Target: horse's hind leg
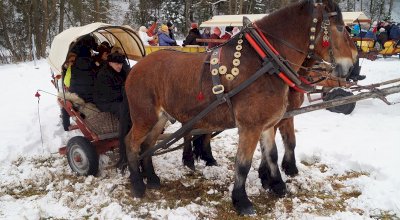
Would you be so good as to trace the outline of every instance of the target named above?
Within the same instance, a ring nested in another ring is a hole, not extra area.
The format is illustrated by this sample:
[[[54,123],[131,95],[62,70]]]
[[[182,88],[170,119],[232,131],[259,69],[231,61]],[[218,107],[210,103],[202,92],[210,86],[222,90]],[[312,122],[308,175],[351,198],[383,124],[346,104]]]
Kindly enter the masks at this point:
[[[195,170],[194,161],[194,156],[197,160],[199,158],[205,161],[206,162],[206,166],[214,166],[218,165],[212,154],[210,142],[211,142],[211,134],[204,134],[200,135],[194,135],[193,145],[189,142],[187,141],[192,137],[190,136],[185,136],[185,143],[183,151],[183,164],[193,170]]]
[[[286,192],[286,186],[282,179],[280,172],[279,167],[277,163],[278,157],[277,149],[275,141],[275,131],[274,126],[262,132],[260,142],[262,157],[259,169],[259,176],[261,180],[264,189],[271,189],[276,195],[280,196],[284,196]]]
[[[182,159],[184,166],[188,167],[189,168],[194,171],[195,169],[194,159],[193,155],[193,151],[191,141],[188,141],[191,139],[191,135],[185,135],[184,138],[184,145],[183,150]]]
[[[160,187],[160,180],[158,176],[156,175],[152,161],[152,156],[150,156],[143,158],[141,162],[142,168],[146,178],[147,178],[147,188],[151,189],[155,189]],[[159,120],[156,125],[155,125],[147,136],[146,139],[141,146],[141,151],[142,153],[154,147],[154,146],[157,141],[159,136],[162,132],[168,119],[166,117],[162,116],[161,116]]]
[[[216,166],[218,165],[212,154],[211,147],[211,141],[212,135],[210,134],[203,134],[193,141],[193,146],[194,144],[196,158],[201,157],[199,158],[203,160],[206,162],[206,166]]]
[[[128,135],[125,140],[126,140],[127,147],[126,151],[128,160],[128,164],[130,173],[130,178],[132,186],[133,195],[140,198],[144,196],[146,187],[143,181],[143,178],[140,171],[140,165],[139,156],[141,145],[144,141],[147,135],[158,121],[158,117],[154,114],[155,117],[148,118],[140,120],[133,121],[133,125]]]
[[[237,211],[241,215],[248,215],[255,214],[254,208],[251,202],[248,198],[245,188],[245,184],[249,170],[250,170],[252,160],[255,148],[256,148],[260,135],[262,128],[239,128],[239,144],[236,157],[235,166],[235,177],[234,187],[232,191],[232,199],[233,205]]]
[[[282,163],[282,168],[284,171],[286,175],[293,176],[298,174],[298,170],[296,166],[296,162],[295,155],[294,151],[296,146],[296,140],[294,128],[294,123],[293,118],[289,118],[284,121],[283,121],[279,128],[283,141],[285,147],[285,151]]]

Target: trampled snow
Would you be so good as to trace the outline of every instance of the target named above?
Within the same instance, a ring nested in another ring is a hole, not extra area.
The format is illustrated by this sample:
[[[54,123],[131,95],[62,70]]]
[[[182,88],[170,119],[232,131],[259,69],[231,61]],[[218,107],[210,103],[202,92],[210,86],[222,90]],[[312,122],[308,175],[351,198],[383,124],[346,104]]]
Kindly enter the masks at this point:
[[[0,148],[0,219],[36,219],[45,218],[68,219],[96,218],[103,219],[218,219],[218,212],[224,204],[230,204],[230,191],[232,187],[233,165],[237,142],[237,130],[227,130],[213,139],[213,153],[220,166],[206,167],[202,161],[196,163],[196,173],[182,167],[181,150],[155,157],[154,161],[156,170],[165,186],[163,191],[148,191],[146,199],[135,199],[131,198],[128,176],[105,168],[97,177],[78,177],[70,170],[66,158],[58,155],[58,148],[66,143],[71,137],[80,135],[79,131],[64,132],[60,124],[59,109],[52,94],[57,93],[50,81],[51,77],[49,67],[45,61],[41,59],[36,70],[32,62],[0,66],[0,82],[2,107],[0,109],[1,133]],[[258,215],[254,218],[303,219],[315,219],[327,217],[337,219],[400,218],[400,178],[398,170],[400,166],[400,104],[389,106],[377,99],[358,101],[354,111],[349,116],[321,110],[301,115],[295,117],[297,141],[296,155],[299,175],[295,177],[284,176],[289,192],[286,198],[273,198],[262,188],[258,175],[257,169],[260,162],[260,153],[257,147],[249,175],[246,190],[257,208],[269,210],[267,215]],[[359,84],[366,85],[400,77],[400,61],[398,57],[374,60],[362,60],[362,73],[368,76]],[[276,138],[281,162],[284,149],[279,134]],[[162,193],[182,194],[182,198],[171,201]],[[389,101],[400,102],[400,93],[388,97]],[[40,103],[34,96],[37,89],[41,89]],[[201,187],[205,190],[190,194],[190,191]],[[102,161],[107,161],[108,156],[102,156]],[[172,125],[169,130],[175,129],[178,125]],[[175,193],[175,187],[180,189]],[[228,210],[234,208],[228,205]]]

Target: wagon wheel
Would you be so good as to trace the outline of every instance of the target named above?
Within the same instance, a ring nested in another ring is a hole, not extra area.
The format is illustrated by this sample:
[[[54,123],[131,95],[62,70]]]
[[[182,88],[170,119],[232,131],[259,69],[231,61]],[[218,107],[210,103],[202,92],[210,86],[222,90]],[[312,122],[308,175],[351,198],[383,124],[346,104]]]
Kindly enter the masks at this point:
[[[67,156],[68,162],[72,170],[80,175],[88,176],[89,175],[96,175],[98,171],[99,165],[99,157],[97,153],[91,143],[85,138],[81,136],[77,136],[70,139],[67,144]]]
[[[322,101],[328,101],[345,97],[354,95],[353,94],[353,93],[349,91],[347,91],[341,88],[336,88],[332,90],[331,90],[324,95],[322,99],[324,100]],[[333,107],[327,108],[327,110],[333,112],[338,113],[342,113],[346,115],[350,114],[354,109],[356,105],[355,101],[354,103],[351,103]]]

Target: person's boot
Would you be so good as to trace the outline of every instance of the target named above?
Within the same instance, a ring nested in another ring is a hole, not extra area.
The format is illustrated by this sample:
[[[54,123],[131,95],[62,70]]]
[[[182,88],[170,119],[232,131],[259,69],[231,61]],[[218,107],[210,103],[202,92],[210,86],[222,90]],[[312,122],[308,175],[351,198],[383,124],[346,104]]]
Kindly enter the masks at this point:
[[[350,79],[354,81],[358,81],[363,80],[366,78],[366,75],[354,75],[356,76],[351,76]]]

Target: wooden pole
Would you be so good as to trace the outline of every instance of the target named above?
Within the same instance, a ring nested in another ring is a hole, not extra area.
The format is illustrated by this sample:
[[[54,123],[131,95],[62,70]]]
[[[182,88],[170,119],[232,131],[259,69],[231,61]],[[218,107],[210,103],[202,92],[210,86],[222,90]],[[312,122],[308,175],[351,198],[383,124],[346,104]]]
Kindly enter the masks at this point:
[[[285,113],[284,117],[282,118],[288,118],[293,117],[300,114],[311,112],[317,110],[324,109],[328,108],[342,105],[356,102],[362,100],[372,98],[379,98],[381,99],[388,95],[398,93],[400,92],[400,85],[396,85],[398,86],[394,86],[382,89],[375,89],[372,91],[368,92],[364,92],[353,96],[349,96],[345,97],[335,100],[326,101],[321,103],[311,105],[293,110]]]

